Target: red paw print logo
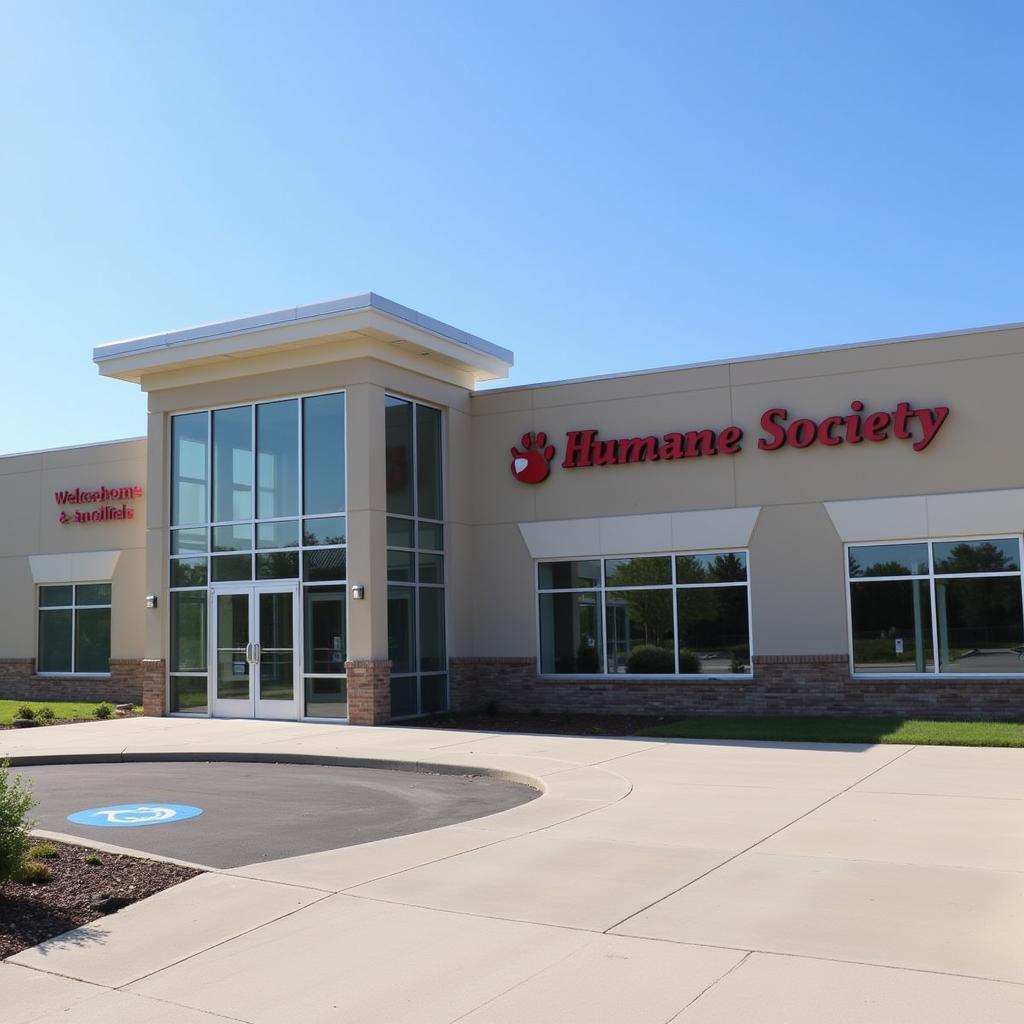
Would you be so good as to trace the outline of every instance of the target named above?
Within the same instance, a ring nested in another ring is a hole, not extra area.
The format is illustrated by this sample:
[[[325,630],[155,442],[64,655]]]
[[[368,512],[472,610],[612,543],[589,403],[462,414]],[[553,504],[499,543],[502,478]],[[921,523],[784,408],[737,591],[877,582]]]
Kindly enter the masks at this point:
[[[511,450],[513,460],[510,467],[512,473],[519,481],[530,484],[536,484],[546,479],[550,470],[550,460],[555,456],[555,448],[547,443],[547,435],[542,432],[535,434],[528,432],[522,436],[520,443],[523,448],[522,452],[514,446]]]

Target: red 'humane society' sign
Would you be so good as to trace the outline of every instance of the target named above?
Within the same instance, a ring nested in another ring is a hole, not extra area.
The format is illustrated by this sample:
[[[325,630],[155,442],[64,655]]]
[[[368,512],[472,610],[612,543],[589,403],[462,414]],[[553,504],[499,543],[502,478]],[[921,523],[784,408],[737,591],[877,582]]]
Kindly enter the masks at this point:
[[[846,444],[875,443],[893,438],[911,442],[913,451],[921,452],[929,446],[948,417],[950,409],[944,406],[913,408],[910,402],[899,402],[892,411],[865,412],[865,403],[854,400],[848,413],[827,416],[819,421],[808,418],[791,419],[787,408],[768,409],[760,418],[761,435],[756,441],[760,451],[775,451],[786,447],[802,449],[817,445],[832,447]],[[744,430],[734,425],[720,430],[704,429],[617,439],[600,439],[596,429],[568,430],[562,467],[568,469],[738,454],[742,449]],[[521,439],[522,449],[512,448],[511,472],[519,481],[534,484],[547,478],[555,451],[544,433],[527,433]]]
[[[86,510],[62,508],[58,520],[63,525],[129,520],[134,519],[135,509],[126,502],[141,498],[143,494],[143,487],[136,485],[117,487],[101,487],[95,490],[84,490],[80,488],[54,492],[55,501],[60,506],[92,505],[99,504],[99,508]],[[108,502],[121,502],[120,505],[105,504]]]

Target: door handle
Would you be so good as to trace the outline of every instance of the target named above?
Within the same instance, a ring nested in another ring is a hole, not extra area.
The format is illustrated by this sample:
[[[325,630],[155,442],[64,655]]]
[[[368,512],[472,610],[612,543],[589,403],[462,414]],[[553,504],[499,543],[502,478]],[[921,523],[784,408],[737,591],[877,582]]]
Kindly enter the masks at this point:
[[[261,653],[261,648],[259,642],[252,642],[253,656],[253,664],[257,664],[259,662]]]
[[[247,663],[251,665],[255,662],[253,649],[254,645],[251,641],[247,643],[245,655]]]

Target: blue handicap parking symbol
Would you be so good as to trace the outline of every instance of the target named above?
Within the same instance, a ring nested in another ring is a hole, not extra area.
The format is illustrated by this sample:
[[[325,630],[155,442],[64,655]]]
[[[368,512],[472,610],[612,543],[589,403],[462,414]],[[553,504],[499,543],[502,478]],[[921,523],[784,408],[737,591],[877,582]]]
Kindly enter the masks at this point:
[[[195,817],[203,813],[201,808],[185,805],[154,803],[140,803],[107,806],[79,811],[68,816],[68,821],[78,824],[103,827],[135,827],[169,823]]]

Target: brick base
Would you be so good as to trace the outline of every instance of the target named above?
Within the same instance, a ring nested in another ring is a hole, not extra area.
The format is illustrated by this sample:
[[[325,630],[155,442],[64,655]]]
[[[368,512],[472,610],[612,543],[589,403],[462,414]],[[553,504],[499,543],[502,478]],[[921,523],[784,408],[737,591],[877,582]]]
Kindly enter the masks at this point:
[[[1024,679],[851,679],[846,654],[813,656],[754,656],[754,679],[630,680],[601,677],[583,680],[538,679],[534,658],[455,658],[450,661],[452,710],[475,711],[493,703],[505,711],[526,712],[536,709],[552,713],[650,714],[654,715],[733,714],[883,715],[940,718],[975,718],[998,719],[1024,718]]]
[[[33,679],[35,671],[35,659],[1,659],[0,664],[0,699],[10,699],[25,700],[34,698],[24,691],[29,687],[36,685]],[[39,683],[45,682],[39,679]]]
[[[147,659],[140,662],[141,673],[143,713],[147,716],[162,717],[167,713],[165,667],[165,661],[158,659]]]
[[[143,667],[146,663],[132,659],[111,659],[109,677],[52,677],[35,675],[35,659],[1,659],[0,664],[0,699],[43,701],[109,701],[113,703],[141,703],[143,699]]]
[[[957,678],[939,677],[928,679],[887,678],[855,679],[850,677],[848,655],[792,657],[764,656],[754,658],[755,680],[763,689],[766,713],[792,714],[797,713],[905,716],[909,717],[1009,719],[1024,717],[1024,679]]]
[[[345,663],[347,679],[348,709],[348,720],[351,724],[364,725],[383,725],[391,720],[391,703],[390,680],[391,662],[387,660],[375,661],[350,661]]]

